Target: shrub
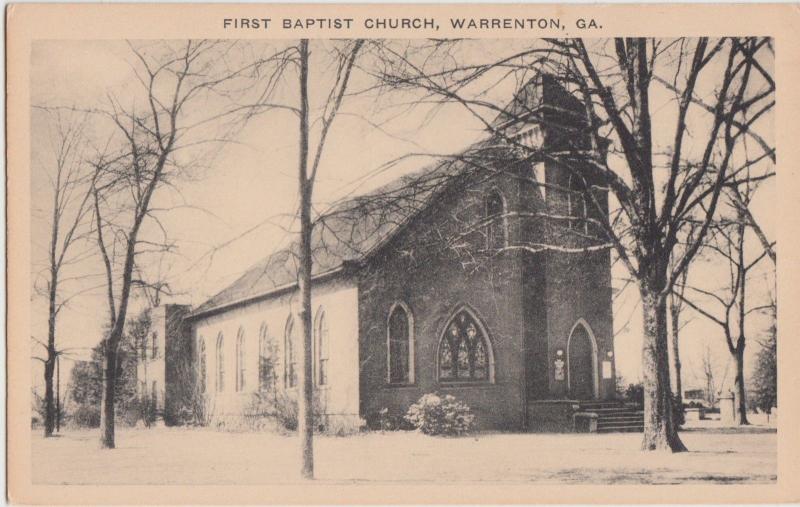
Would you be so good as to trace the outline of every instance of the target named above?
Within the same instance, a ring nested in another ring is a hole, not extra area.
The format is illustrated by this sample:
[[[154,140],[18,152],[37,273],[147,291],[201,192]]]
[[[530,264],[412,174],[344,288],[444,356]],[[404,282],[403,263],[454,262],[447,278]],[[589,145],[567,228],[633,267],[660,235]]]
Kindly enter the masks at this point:
[[[296,398],[285,393],[281,393],[276,396],[274,410],[275,408],[275,417],[283,428],[290,431],[295,431],[298,426],[298,404]]]
[[[298,427],[298,415],[299,411],[296,393],[281,392],[276,394],[273,402],[274,406],[274,415],[280,426],[289,431],[295,431]],[[315,391],[312,402],[312,410],[314,414],[314,432],[321,432],[325,431],[324,417],[322,416],[325,412],[319,393]]]
[[[77,427],[88,428],[96,428],[100,426],[100,411],[98,406],[88,405],[78,405],[72,414],[72,424]]]
[[[624,393],[624,399],[626,402],[635,403],[638,405],[643,405],[644,399],[644,391],[643,386],[641,382],[633,384],[629,384]]]
[[[344,437],[359,434],[365,431],[366,427],[366,421],[362,418],[355,419],[348,417],[337,417],[325,417],[324,430],[324,434],[340,437]]]
[[[468,406],[451,395],[440,396],[434,392],[424,395],[414,404],[409,407],[405,420],[423,433],[429,435],[458,435],[466,433],[471,427],[474,417]]]
[[[385,406],[371,417],[371,422],[368,418],[369,427],[385,432],[388,431],[413,430],[417,428],[406,419],[406,414],[401,412],[395,413]]]

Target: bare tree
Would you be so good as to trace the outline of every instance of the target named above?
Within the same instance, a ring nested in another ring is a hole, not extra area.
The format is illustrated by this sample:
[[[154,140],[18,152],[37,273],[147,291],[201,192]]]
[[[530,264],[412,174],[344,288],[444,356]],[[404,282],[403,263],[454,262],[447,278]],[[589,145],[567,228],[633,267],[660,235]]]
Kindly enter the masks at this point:
[[[90,208],[91,170],[84,160],[87,143],[85,135],[87,115],[36,107],[37,111],[45,115],[50,127],[50,144],[52,156],[41,163],[50,183],[51,207],[48,224],[49,230],[49,239],[45,287],[43,291],[48,301],[48,322],[46,343],[39,343],[46,349],[46,357],[42,360],[44,364],[45,393],[44,400],[44,437],[52,436],[56,419],[56,403],[54,399],[54,373],[60,352],[57,348],[57,321],[60,312],[76,294],[65,295],[62,285],[63,271],[68,264],[76,261],[80,254],[75,255],[74,246],[85,237],[85,219]]]
[[[754,305],[750,304],[749,279],[754,268],[774,250],[764,247],[759,255],[748,258],[746,244],[747,233],[753,216],[745,211],[750,207],[757,184],[749,181],[735,187],[735,191],[729,192],[730,198],[729,204],[733,211],[733,219],[722,218],[714,227],[713,234],[709,236],[705,249],[723,259],[728,269],[728,281],[722,289],[707,289],[689,286],[690,294],[679,296],[686,304],[721,328],[735,367],[734,385],[735,405],[735,423],[741,425],[748,424],[746,413],[746,391],[744,373],[744,356],[747,332],[746,327],[748,319],[751,315],[771,308],[771,302]]]
[[[707,345],[703,350],[703,354],[701,359],[702,375],[703,380],[704,380],[706,400],[710,407],[714,407],[717,402],[717,398],[715,377],[713,359],[710,346]]]
[[[312,308],[311,304],[312,250],[312,200],[314,185],[328,134],[347,91],[355,61],[363,44],[361,40],[345,43],[334,59],[335,63],[335,81],[322,108],[320,133],[314,152],[310,148],[311,127],[309,121],[309,69],[311,58],[308,39],[302,39],[298,46],[298,54],[300,102],[298,110],[299,120],[299,148],[298,177],[300,233],[298,283],[301,300],[300,318],[302,325],[302,352],[299,363],[301,374],[299,380],[298,427],[301,443],[301,476],[311,480],[314,475],[313,442],[314,413],[313,408]]]
[[[158,215],[168,210],[156,205],[158,195],[196,167],[203,156],[211,157],[213,153],[198,151],[207,146],[217,149],[246,118],[253,106],[242,99],[262,65],[280,58],[277,54],[254,58],[234,59],[239,43],[226,41],[191,41],[168,43],[130,44],[133,71],[138,87],[137,95],[123,99],[109,93],[107,110],[95,111],[97,117],[107,122],[114,134],[107,147],[94,158],[95,178],[92,191],[94,232],[99,253],[104,267],[109,323],[105,344],[101,420],[101,443],[106,449],[115,447],[114,420],[114,394],[116,358],[134,289],[148,288],[158,294],[166,288],[162,281],[148,281],[145,258],[171,251],[173,246]],[[209,125],[225,125],[228,130],[212,129]],[[144,108],[136,108],[143,101]]]
[[[675,401],[674,405],[677,412],[674,414],[676,418],[676,424],[683,424],[684,421],[681,361],[680,356],[680,332],[683,325],[681,322],[681,317],[683,309],[683,303],[682,298],[685,291],[686,280],[689,272],[688,267],[679,277],[672,289],[669,299],[670,332],[671,342],[673,368],[675,376],[675,388],[674,397]]]
[[[772,54],[771,41],[765,38],[675,39],[620,38],[589,41],[579,39],[555,40],[478,64],[460,64],[453,43],[438,42],[415,53],[407,48],[392,55],[398,63],[384,71],[386,81],[395,87],[423,89],[430,101],[460,103],[494,135],[523,152],[529,159],[544,157],[562,165],[582,184],[585,203],[596,212],[586,214],[605,240],[599,244],[569,249],[560,244],[527,245],[533,250],[547,249],[567,253],[610,247],[638,285],[642,303],[644,340],[642,353],[645,412],[644,450],[684,450],[672,417],[668,339],[667,300],[673,285],[693,260],[711,226],[723,188],[742,183],[744,169],[774,155],[774,149],[766,145],[762,154],[736,167],[733,162],[741,142],[773,108],[775,86],[769,71]],[[521,83],[542,72],[558,75],[584,103],[586,129],[573,131],[572,143],[555,157],[509,133],[506,124],[553,123],[555,119],[539,116],[534,106],[510,109],[489,100],[491,90],[504,78]],[[657,75],[663,81],[668,74],[677,110],[672,124],[652,121],[651,94]],[[666,154],[655,151],[654,131],[673,139]],[[688,226],[695,226],[696,234],[673,260],[676,245],[685,240]],[[601,195],[607,190],[619,208],[606,213]],[[713,101],[709,106],[699,98],[713,86]],[[692,124],[693,149],[685,142]],[[564,192],[575,192],[574,188],[559,188]],[[588,147],[584,133],[590,136]]]

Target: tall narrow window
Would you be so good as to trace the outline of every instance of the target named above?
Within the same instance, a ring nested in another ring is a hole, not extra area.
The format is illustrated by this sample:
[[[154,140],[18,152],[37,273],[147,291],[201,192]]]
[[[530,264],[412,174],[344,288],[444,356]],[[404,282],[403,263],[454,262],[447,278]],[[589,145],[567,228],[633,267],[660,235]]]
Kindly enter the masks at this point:
[[[225,375],[224,352],[224,338],[222,333],[219,333],[217,340],[216,347],[216,392],[223,392],[225,385]]]
[[[317,311],[316,327],[315,325],[316,337],[316,379],[319,386],[328,385],[329,342],[329,333],[325,311],[321,308]]]
[[[151,355],[151,359],[156,359],[158,356],[158,335],[157,331],[152,333]]]
[[[388,379],[390,383],[406,383],[413,382],[412,341],[412,329],[411,316],[408,309],[402,304],[397,304],[391,311],[388,322]]]
[[[492,190],[486,198],[485,205],[486,223],[486,233],[487,249],[492,250],[502,249],[506,246],[507,240],[507,236],[504,199],[498,190]]]
[[[269,349],[269,341],[268,328],[266,324],[262,322],[259,333],[259,391],[268,391],[271,384],[273,371],[272,366],[272,359]]]
[[[570,217],[569,228],[586,233],[588,230],[586,198],[586,189],[585,184],[582,178],[576,175],[570,175],[569,180],[569,190],[567,195],[568,207],[568,216]]]
[[[290,316],[287,322],[285,333],[285,353],[284,382],[287,388],[295,387],[297,383],[297,370],[296,347],[297,343],[296,330],[294,324],[294,320],[292,316]]]
[[[492,354],[489,341],[482,328],[472,314],[464,308],[455,314],[449,322],[440,341],[438,362],[439,370],[439,380],[449,382],[474,381],[493,381],[493,371]]]
[[[240,392],[244,390],[246,386],[246,346],[244,333],[244,329],[240,328],[237,335],[236,348],[236,391]]]
[[[207,380],[206,351],[205,341],[203,337],[200,337],[198,344],[198,380],[197,378],[199,393],[205,393]]]

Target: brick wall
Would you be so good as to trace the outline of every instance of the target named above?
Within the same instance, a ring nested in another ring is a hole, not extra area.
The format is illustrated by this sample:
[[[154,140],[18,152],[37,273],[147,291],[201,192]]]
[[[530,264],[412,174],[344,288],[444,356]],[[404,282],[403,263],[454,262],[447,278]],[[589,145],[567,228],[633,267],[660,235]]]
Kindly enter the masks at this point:
[[[555,379],[554,363],[558,349],[567,354],[568,336],[577,322],[585,322],[596,342],[597,387],[601,398],[613,396],[613,359],[611,379],[602,379],[602,363],[613,348],[611,304],[610,258],[608,249],[586,253],[569,253],[547,249],[547,245],[576,249],[600,244],[595,227],[588,224],[580,235],[568,218],[570,193],[559,190],[568,188],[571,174],[584,174],[584,162],[575,150],[588,150],[590,143],[581,113],[581,103],[546,76],[538,85],[540,89],[532,94],[546,106],[537,112],[544,121],[542,127],[544,156],[531,162],[511,164],[511,154],[493,153],[488,169],[474,171],[450,185],[434,203],[373,257],[359,276],[360,412],[373,425],[381,408],[398,417],[425,392],[451,393],[472,407],[480,428],[518,429],[535,426],[538,415],[550,426],[568,426],[572,422],[562,419],[561,404],[555,414],[537,414],[542,400],[568,398],[567,381]],[[453,387],[437,380],[437,346],[448,320],[461,305],[468,305],[487,327],[495,356],[495,382]],[[400,300],[413,311],[414,332],[415,382],[411,385],[390,385],[387,380],[387,321],[391,307]],[[485,217],[485,198],[492,189],[500,190],[505,200],[509,248],[496,255],[486,248],[486,237],[473,226]],[[596,205],[588,209],[590,219],[608,211],[605,192],[596,191]],[[571,150],[571,156],[558,153]]]
[[[521,260],[521,252],[504,252],[493,256],[487,251],[484,229],[479,229],[461,238],[459,247],[448,246],[440,238],[452,238],[467,225],[481,220],[485,212],[485,198],[490,190],[499,190],[505,198],[508,212],[519,208],[519,188],[516,179],[507,177],[487,178],[479,176],[453,186],[378,254],[360,274],[359,291],[361,414],[374,426],[379,410],[387,408],[392,415],[399,416],[424,393],[452,394],[469,405],[476,415],[476,423],[483,428],[521,429],[524,425],[525,355]],[[437,352],[440,338],[451,317],[460,307],[467,307],[487,329],[495,360],[495,381],[466,385],[446,384],[437,379]],[[390,385],[387,380],[387,323],[391,307],[399,300],[408,306],[413,314],[414,331],[415,381],[412,385]],[[513,244],[520,229],[509,219],[509,243]]]

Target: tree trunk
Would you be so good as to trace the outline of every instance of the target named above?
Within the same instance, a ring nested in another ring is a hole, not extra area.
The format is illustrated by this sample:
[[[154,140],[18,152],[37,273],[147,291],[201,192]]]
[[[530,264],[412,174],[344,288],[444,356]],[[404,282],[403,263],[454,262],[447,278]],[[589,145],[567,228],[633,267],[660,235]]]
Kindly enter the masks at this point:
[[[103,370],[103,378],[101,408],[101,448],[111,449],[115,448],[115,408],[114,404],[115,398],[116,372],[117,374],[116,361],[117,352],[115,346],[117,341],[113,335],[110,335],[106,344],[105,362]]]
[[[734,422],[738,425],[749,425],[746,413],[746,398],[744,376],[744,348],[743,343],[732,354],[734,360],[736,371],[734,383]]]
[[[669,372],[666,299],[656,287],[660,285],[648,285],[645,281],[640,288],[643,311],[643,355],[642,360],[644,396],[644,432],[642,450],[662,450],[676,452],[687,451],[679,438],[672,414],[671,390]]]
[[[44,370],[45,386],[45,397],[44,402],[45,406],[44,437],[50,437],[53,435],[56,417],[55,413],[54,396],[53,381],[55,365],[55,353],[48,352],[48,358],[45,362]]]
[[[56,408],[55,412],[56,432],[60,433],[61,415],[62,415],[61,408],[60,385],[60,358],[56,356]]]
[[[675,415],[676,425],[679,426],[683,424],[684,419],[682,391],[681,367],[679,341],[680,315],[679,303],[673,299],[670,308],[671,336],[672,336],[672,349],[673,367],[675,375],[675,382],[674,405],[676,411]]]
[[[56,321],[57,314],[56,305],[58,274],[55,268],[55,260],[51,255],[50,281],[49,285],[48,298],[49,311],[48,316],[48,329],[47,356],[44,369],[45,389],[45,408],[44,437],[51,437],[53,434],[55,417],[54,412],[55,408],[54,404],[53,385],[54,370],[57,353],[55,345]]]
[[[308,40],[304,39],[300,41],[300,117],[299,178],[300,210],[300,256],[298,282],[301,299],[300,315],[302,332],[302,352],[299,359],[300,367],[298,411],[298,429],[301,446],[301,477],[312,480],[314,473],[313,452],[313,428],[314,420],[313,405],[311,287],[312,259],[311,254],[311,193],[312,189],[308,176],[309,129],[308,120]]]

